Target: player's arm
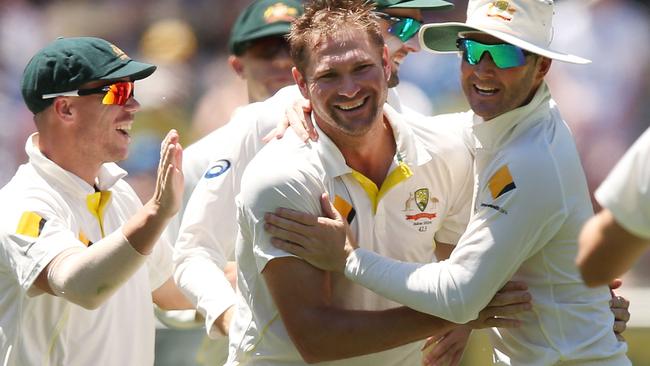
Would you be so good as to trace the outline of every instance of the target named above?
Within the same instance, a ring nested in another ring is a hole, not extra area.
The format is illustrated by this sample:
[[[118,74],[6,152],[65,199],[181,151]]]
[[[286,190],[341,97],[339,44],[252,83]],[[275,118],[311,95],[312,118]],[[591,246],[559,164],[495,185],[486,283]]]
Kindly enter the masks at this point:
[[[330,303],[330,286],[327,272],[318,269],[295,257],[281,257],[268,262],[262,273],[291,339],[306,362],[312,363],[345,358],[382,351],[412,342],[434,334],[444,332],[455,326],[451,323],[404,307],[380,311],[353,311],[333,307]]]
[[[576,261],[585,282],[589,286],[596,286],[606,284],[616,277],[629,269],[650,245],[650,240],[636,235],[628,231],[617,222],[611,211],[604,209],[586,223],[581,233],[579,241],[579,253]]]
[[[144,262],[153,249],[160,235],[171,218],[178,210],[182,197],[183,186],[182,163],[182,149],[178,141],[178,133],[171,131],[161,145],[161,157],[154,196],[132,217],[119,229],[89,247],[76,247],[65,250],[52,259],[40,273],[34,283],[38,289],[64,298],[88,309],[95,309],[107,300]]]

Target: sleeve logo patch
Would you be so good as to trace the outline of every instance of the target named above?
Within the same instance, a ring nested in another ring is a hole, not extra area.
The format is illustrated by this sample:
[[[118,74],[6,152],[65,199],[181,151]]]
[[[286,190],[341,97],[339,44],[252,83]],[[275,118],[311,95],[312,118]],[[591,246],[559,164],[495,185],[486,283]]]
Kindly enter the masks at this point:
[[[342,216],[347,220],[348,224],[351,224],[356,214],[354,207],[344,199],[338,195],[335,195],[335,197],[333,205]]]
[[[505,165],[500,168],[497,171],[489,180],[488,185],[492,198],[495,199],[510,191],[514,190],[516,186],[511,174],[507,165]]]
[[[19,222],[16,230],[16,234],[28,236],[36,238],[39,237],[47,220],[46,220],[37,214],[30,211],[28,211],[23,213]]]
[[[209,169],[208,169],[204,175],[205,178],[209,179],[217,177],[221,175],[227,171],[231,166],[231,164],[229,160],[224,159],[216,161]]]

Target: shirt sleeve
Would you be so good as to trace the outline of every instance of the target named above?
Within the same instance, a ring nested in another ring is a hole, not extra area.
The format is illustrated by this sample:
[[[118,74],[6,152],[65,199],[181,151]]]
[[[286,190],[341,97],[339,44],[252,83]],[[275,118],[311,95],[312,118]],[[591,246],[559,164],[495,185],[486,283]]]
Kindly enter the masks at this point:
[[[68,248],[79,247],[85,247],[65,222],[65,218],[59,216],[53,208],[44,201],[32,198],[24,200],[21,204],[16,205],[13,212],[3,215],[0,237],[2,244],[2,261],[9,271],[15,278],[20,287],[29,295],[41,292],[32,290],[32,285],[38,276],[54,257]]]
[[[650,128],[637,140],[611,172],[595,193],[596,200],[604,207],[610,210],[618,223],[633,234],[643,238],[650,238]]]
[[[239,212],[239,222],[243,243],[251,243],[258,271],[262,272],[268,262],[276,258],[285,257],[293,255],[273,246],[270,241],[270,236],[264,229],[264,215],[282,207],[315,215],[322,215],[320,204],[320,197],[325,191],[322,178],[316,173],[297,168],[291,161],[284,161],[282,165],[275,164],[269,159],[260,159],[246,172],[242,186],[242,192],[238,198]],[[268,153],[265,157],[272,155]]]
[[[484,190],[478,201],[479,205],[471,219],[469,225],[449,259],[438,263],[420,264],[395,261],[358,248],[348,259],[345,270],[346,277],[388,298],[419,311],[428,313],[456,323],[465,323],[477,318],[478,314],[489,302],[494,295],[512,276],[524,261],[545,245],[559,229],[567,217],[559,184],[550,179],[543,172],[548,170],[538,164],[533,164],[537,169],[515,177],[516,187],[491,202],[486,198],[490,193]],[[546,199],[539,200],[540,186],[544,188]],[[482,206],[481,202],[491,203]]]

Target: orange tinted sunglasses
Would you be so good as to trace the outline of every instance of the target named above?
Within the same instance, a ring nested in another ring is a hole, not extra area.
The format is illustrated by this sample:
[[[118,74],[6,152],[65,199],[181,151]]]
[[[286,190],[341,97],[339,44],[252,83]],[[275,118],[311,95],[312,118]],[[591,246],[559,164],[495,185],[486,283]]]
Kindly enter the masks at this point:
[[[134,95],[134,82],[128,81],[122,81],[96,88],[88,89],[80,89],[72,91],[48,94],[42,96],[43,99],[48,99],[60,96],[82,96],[94,94],[105,94],[102,100],[102,104],[107,105],[125,105],[128,100]]]

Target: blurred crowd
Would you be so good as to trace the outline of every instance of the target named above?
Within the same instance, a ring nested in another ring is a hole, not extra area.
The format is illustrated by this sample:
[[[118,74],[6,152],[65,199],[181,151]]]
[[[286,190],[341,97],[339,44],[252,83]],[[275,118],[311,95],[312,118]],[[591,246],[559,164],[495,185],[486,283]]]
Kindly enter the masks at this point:
[[[128,179],[142,199],[149,199],[153,189],[153,175],[157,166],[160,140],[171,127],[179,129],[184,147],[226,122],[235,107],[248,103],[245,85],[227,65],[227,43],[231,27],[240,11],[249,4],[249,0],[82,0],[53,1],[37,0],[0,0],[0,163],[0,186],[6,184],[20,164],[25,161],[24,144],[27,136],[35,130],[31,115],[22,102],[19,83],[23,69],[31,55],[56,36],[99,36],[120,45],[128,55],[160,66],[153,76],[136,84],[136,96],[142,107],[132,131],[133,141],[129,159],[120,164],[130,173]],[[557,48],[591,59],[593,63],[582,68],[555,62],[548,78],[551,90],[575,136],[592,193],[629,146],[650,124],[650,6],[643,0],[556,0],[555,33],[553,43]],[[409,58],[401,68],[399,88],[403,103],[428,115],[468,109],[458,83],[458,61],[456,55],[433,55],[422,52]],[[447,12],[427,12],[426,22],[464,20],[466,0],[454,0],[455,10]],[[646,256],[625,279],[627,285],[648,285],[650,281],[650,256]]]

